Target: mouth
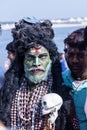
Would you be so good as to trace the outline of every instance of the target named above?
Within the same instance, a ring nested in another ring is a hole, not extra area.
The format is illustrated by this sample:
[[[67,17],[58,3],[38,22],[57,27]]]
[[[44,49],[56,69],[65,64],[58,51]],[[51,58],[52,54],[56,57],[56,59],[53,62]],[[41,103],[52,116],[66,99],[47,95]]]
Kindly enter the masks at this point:
[[[76,71],[81,70],[77,67],[72,67],[72,70]]]
[[[77,65],[73,66],[70,66],[71,70],[78,71],[82,70],[81,69],[81,66],[75,66]]]
[[[76,75],[77,77],[81,75],[82,73],[82,68],[77,66],[72,66],[70,69],[73,75]]]
[[[45,70],[38,69],[34,69],[30,71],[33,73],[45,72],[43,71]]]

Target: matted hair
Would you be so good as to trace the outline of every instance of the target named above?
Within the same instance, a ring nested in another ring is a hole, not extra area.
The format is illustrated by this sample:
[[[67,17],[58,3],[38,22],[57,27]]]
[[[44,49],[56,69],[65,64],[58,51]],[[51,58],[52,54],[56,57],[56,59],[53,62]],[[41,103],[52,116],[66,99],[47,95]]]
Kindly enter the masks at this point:
[[[46,20],[42,22],[39,21],[39,22],[34,23],[30,22],[30,19],[26,20],[28,21],[22,20],[18,23],[17,22],[14,29],[12,29],[13,38],[14,40],[14,44],[18,53],[20,56],[24,56],[24,55],[27,49],[28,50],[30,48],[35,46],[35,44],[38,44],[44,46],[49,52],[51,58],[54,62],[54,60],[56,57],[57,55],[58,57],[58,52],[57,47],[53,40],[54,36],[54,30],[52,28],[52,24],[50,20]]]

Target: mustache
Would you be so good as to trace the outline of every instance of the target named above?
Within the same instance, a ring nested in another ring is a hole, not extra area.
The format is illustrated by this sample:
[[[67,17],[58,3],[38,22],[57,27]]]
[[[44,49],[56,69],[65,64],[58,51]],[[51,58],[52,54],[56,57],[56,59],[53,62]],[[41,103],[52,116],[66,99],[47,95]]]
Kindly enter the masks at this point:
[[[46,70],[44,68],[40,67],[33,67],[28,70],[30,71],[39,70],[44,72]]]

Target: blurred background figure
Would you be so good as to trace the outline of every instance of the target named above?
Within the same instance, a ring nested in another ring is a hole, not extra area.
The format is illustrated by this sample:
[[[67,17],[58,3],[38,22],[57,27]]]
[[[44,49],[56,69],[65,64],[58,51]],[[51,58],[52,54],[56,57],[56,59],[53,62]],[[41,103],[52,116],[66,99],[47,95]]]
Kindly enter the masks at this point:
[[[9,69],[12,67],[16,57],[16,51],[14,47],[13,42],[9,42],[11,43],[7,44],[6,48],[8,56],[7,54],[7,58],[4,62],[4,67],[1,67],[0,65],[0,88],[3,86],[4,82],[6,76],[3,76],[7,74]]]
[[[4,81],[4,75],[5,71],[3,67],[0,66],[0,89],[3,85]]]
[[[13,42],[9,42],[11,43],[7,44],[6,48],[8,55],[8,59],[9,59],[12,64],[15,59],[16,55],[16,50],[15,50]]]
[[[68,69],[68,65],[67,65],[64,53],[60,53],[59,56],[60,61],[61,65],[62,71],[63,72]]]
[[[9,42],[11,43],[8,43],[6,47],[7,53],[7,58],[9,59],[5,60],[4,65],[6,71],[11,67],[15,60],[16,56],[16,50],[15,50],[13,42]]]

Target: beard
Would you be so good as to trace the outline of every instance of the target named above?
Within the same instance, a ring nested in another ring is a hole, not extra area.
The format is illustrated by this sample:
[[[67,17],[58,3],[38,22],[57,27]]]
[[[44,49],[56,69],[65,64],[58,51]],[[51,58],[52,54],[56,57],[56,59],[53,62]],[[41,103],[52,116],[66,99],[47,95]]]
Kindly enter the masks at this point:
[[[47,81],[48,75],[52,74],[51,73],[51,63],[50,63],[46,66],[48,67],[44,70],[42,69],[40,70],[44,72],[40,75],[38,73],[35,75],[34,75],[27,71],[26,73],[25,71],[25,77],[27,77],[31,82],[36,84],[41,82],[42,81]]]

